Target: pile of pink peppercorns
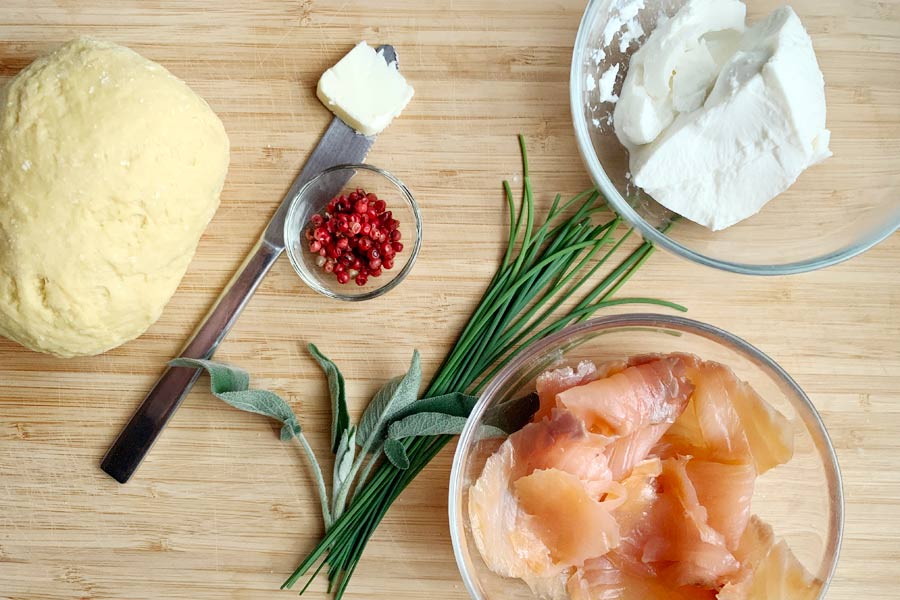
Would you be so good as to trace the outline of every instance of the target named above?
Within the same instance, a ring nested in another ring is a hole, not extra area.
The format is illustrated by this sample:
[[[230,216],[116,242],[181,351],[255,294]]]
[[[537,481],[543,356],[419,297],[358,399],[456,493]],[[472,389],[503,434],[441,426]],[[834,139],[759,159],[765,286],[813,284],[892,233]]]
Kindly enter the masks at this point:
[[[309,243],[309,251],[318,255],[316,264],[327,273],[333,273],[340,284],[347,284],[352,278],[358,286],[364,286],[370,277],[380,277],[383,271],[393,269],[395,256],[403,250],[399,222],[386,207],[386,203],[374,194],[358,189],[348,194],[336,197],[329,202],[323,214],[312,215],[305,235]]]

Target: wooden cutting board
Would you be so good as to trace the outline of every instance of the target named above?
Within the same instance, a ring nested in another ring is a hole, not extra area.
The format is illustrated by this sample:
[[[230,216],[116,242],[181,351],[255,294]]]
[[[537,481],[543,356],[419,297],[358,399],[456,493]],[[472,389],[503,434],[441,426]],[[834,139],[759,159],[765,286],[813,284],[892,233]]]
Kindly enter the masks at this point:
[[[520,172],[515,134],[527,134],[540,201],[587,187],[569,119],[567,82],[570,51],[584,3],[578,0],[387,0],[197,1],[5,0],[0,7],[0,78],[6,80],[39,54],[78,34],[91,34],[130,46],[184,78],[222,116],[233,142],[232,164],[220,209],[204,237],[190,270],[163,316],[142,338],[94,359],[61,360],[33,353],[0,339],[0,598],[11,600],[257,599],[293,596],[275,590],[321,533],[316,500],[301,456],[279,442],[272,423],[229,409],[199,388],[188,398],[133,481],[120,487],[97,467],[108,445],[243,258],[331,117],[313,95],[317,76],[360,39],[393,43],[418,96],[403,116],[378,141],[368,160],[403,178],[422,202],[427,235],[420,261],[401,291],[361,305],[340,304],[318,296],[300,282],[285,259],[278,263],[217,356],[250,369],[259,384],[290,399],[317,449],[326,452],[328,411],[324,382],[302,347],[312,340],[343,367],[356,411],[384,378],[405,366],[413,347],[421,349],[426,375],[434,369],[475,304],[494,267],[505,228],[499,182]],[[900,573],[900,467],[900,238],[894,237],[853,262],[813,274],[781,278],[733,277],[659,253],[630,285],[633,293],[660,296],[689,305],[691,317],[726,328],[761,348],[792,373],[822,412],[843,467],[848,514],[842,556],[828,599],[895,599]],[[451,552],[446,515],[449,449],[403,495],[372,540],[347,598],[466,598]],[[309,597],[325,598],[322,582],[316,582]]]

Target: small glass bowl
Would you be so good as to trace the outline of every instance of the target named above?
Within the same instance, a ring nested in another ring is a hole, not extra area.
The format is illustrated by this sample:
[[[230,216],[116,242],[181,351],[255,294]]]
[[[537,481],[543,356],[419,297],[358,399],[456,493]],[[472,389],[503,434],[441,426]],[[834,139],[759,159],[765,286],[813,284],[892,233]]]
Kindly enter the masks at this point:
[[[686,352],[727,365],[791,422],[794,432],[794,457],[788,462],[765,473],[757,479],[750,509],[773,527],[776,537],[785,540],[802,564],[823,583],[818,598],[823,599],[838,558],[843,526],[843,498],[840,472],[832,443],[814,406],[792,378],[770,358],[740,338],[709,325],[680,317],[651,314],[627,314],[595,319],[569,327],[538,342],[516,357],[488,385],[462,431],[453,462],[449,493],[449,519],[454,553],[466,588],[474,600],[530,600],[537,598],[521,580],[502,577],[488,570],[472,538],[468,510],[468,489],[479,479],[487,458],[497,450],[501,440],[481,438],[482,424],[495,425],[512,421],[501,406],[534,391],[536,375],[562,365],[574,366],[583,359],[599,362],[650,353]]]
[[[775,198],[756,215],[729,228],[716,232],[676,216],[630,182],[628,154],[615,135],[611,115],[614,105],[600,101],[596,81],[614,65],[619,65],[613,92],[620,93],[630,57],[643,42],[620,45],[621,34],[616,34],[606,46],[606,31],[621,6],[635,3],[589,0],[575,41],[570,76],[570,104],[579,151],[594,183],[622,217],[637,228],[646,239],[683,258],[728,271],[754,275],[784,275],[814,270],[850,259],[882,241],[900,227],[900,160],[896,159],[900,141],[900,111],[896,110],[900,86],[900,10],[884,10],[879,3],[862,4],[854,1],[791,0],[790,4],[810,34],[824,78],[827,109],[826,127],[831,130],[830,147],[834,155],[804,172],[790,188]],[[636,18],[648,36],[664,14],[672,16],[686,0],[645,0]],[[785,2],[781,0],[745,0],[748,23],[754,23]]]
[[[373,166],[364,164],[350,164],[331,167],[321,172],[302,187],[292,201],[286,217],[284,234],[287,254],[291,264],[302,280],[314,290],[328,297],[346,301],[361,301],[381,296],[397,286],[411,271],[420,250],[422,235],[422,221],[417,202],[407,187],[391,173]],[[322,213],[331,199],[342,194],[347,194],[359,188],[373,193],[386,202],[387,208],[400,223],[399,229],[402,233],[403,251],[396,254],[393,270],[383,270],[381,277],[370,277],[364,286],[359,286],[352,280],[345,284],[339,284],[333,273],[328,273],[316,264],[318,255],[309,251],[305,232],[313,215]]]

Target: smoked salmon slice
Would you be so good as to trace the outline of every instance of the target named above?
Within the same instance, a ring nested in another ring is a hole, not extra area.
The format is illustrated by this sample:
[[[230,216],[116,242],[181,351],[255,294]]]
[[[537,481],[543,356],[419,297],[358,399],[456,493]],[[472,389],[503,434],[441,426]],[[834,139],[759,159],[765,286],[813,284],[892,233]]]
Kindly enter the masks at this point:
[[[664,423],[673,423],[683,411],[694,388],[687,378],[685,360],[680,356],[663,358],[628,368],[611,376],[571,388],[556,395],[557,406],[570,412],[583,421],[590,432],[608,436],[625,436],[646,426]]]
[[[606,441],[599,437],[588,433],[583,423],[568,412],[555,410],[552,417],[528,425],[508,438],[514,450],[513,480],[530,475],[533,471],[554,468],[574,475],[585,485],[592,497],[596,500],[609,489],[613,480],[605,454]]]
[[[738,572],[740,565],[726,545],[724,537],[709,524],[707,510],[700,502],[696,490],[687,473],[686,466],[689,460],[686,456],[662,461],[662,471],[658,479],[660,487],[659,498],[650,517],[651,528],[643,547],[641,559],[644,563],[665,563],[659,565],[659,573],[676,586],[694,585],[717,589],[727,582],[727,577]]]
[[[614,480],[619,480],[628,476],[636,465],[647,458],[650,452],[669,428],[669,422],[645,426],[625,436],[617,438],[610,442],[605,449],[605,461]]]
[[[622,489],[623,497],[620,502],[609,503],[613,508],[613,513],[620,526],[620,532],[623,537],[631,536],[638,524],[646,518],[658,497],[658,484],[657,479],[662,471],[661,461],[657,458],[653,458],[640,463],[632,470],[631,475],[622,481]]]
[[[539,408],[532,420],[536,422],[549,417],[556,406],[556,394],[571,388],[594,380],[598,378],[598,369],[592,361],[581,361],[574,369],[568,366],[547,371],[539,375],[536,380],[535,385],[539,400]]]
[[[576,571],[568,580],[566,589],[571,600],[715,600],[716,596],[714,591],[689,586],[672,588],[659,581],[629,574],[617,561],[614,555],[592,559],[586,562],[584,568]]]
[[[690,459],[685,466],[687,475],[696,492],[698,502],[707,510],[707,521],[712,528],[723,535],[726,547],[732,551],[736,551],[750,518],[750,507],[756,476],[756,468],[750,464],[727,464],[695,459]]]
[[[770,526],[754,515],[750,520],[736,552],[742,563],[742,576],[735,581],[725,585],[717,596],[718,600],[817,600],[823,583],[811,575],[796,558],[784,541],[775,542],[774,534]]]
[[[548,549],[530,529],[520,529],[520,522],[525,516],[509,486],[513,463],[513,449],[505,442],[487,461],[481,475],[469,492],[468,504],[471,530],[481,555],[491,570],[508,577],[524,577],[530,574],[541,576],[553,571],[558,571],[551,562]]]
[[[683,412],[663,438],[663,442],[669,447],[669,451],[703,457],[717,462],[752,463],[759,474],[788,461],[793,456],[793,434],[790,423],[783,415],[766,402],[747,384],[739,380],[729,368],[718,363],[701,362],[688,367],[688,376],[696,386],[692,398]]]
[[[502,576],[521,579],[540,597],[560,600],[566,597],[565,586],[568,576],[564,568],[554,563],[549,550],[534,530],[527,526],[527,516],[519,504],[511,488],[511,480],[514,458],[511,444],[504,442],[497,451],[489,457],[477,482],[469,489],[468,500],[469,525],[477,548],[487,567],[492,571]]]
[[[554,562],[564,566],[582,566],[588,558],[603,555],[619,544],[618,524],[603,505],[591,497],[580,480],[569,473],[555,469],[536,470],[530,475],[520,478],[514,483],[515,493],[522,508],[529,517],[528,523],[547,547]]]
[[[607,361],[597,365],[590,361],[584,360],[578,363],[576,368],[568,367],[563,367],[547,371],[539,375],[536,380],[536,392],[539,398],[540,406],[533,418],[534,422],[550,417],[553,409],[557,407],[557,394],[576,386],[598,379],[602,379],[625,370],[629,365],[626,361],[620,360]]]

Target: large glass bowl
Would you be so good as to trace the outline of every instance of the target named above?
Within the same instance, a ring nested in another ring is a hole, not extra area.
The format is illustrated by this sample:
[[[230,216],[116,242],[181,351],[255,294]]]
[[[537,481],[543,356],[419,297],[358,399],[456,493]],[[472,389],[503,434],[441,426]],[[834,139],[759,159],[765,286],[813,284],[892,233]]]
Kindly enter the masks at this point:
[[[776,536],[784,539],[808,571],[824,582],[819,598],[823,597],[838,558],[843,522],[843,501],[840,473],[830,439],[812,403],[789,375],[766,355],[739,338],[714,327],[680,317],[642,314],[601,318],[574,325],[540,341],[516,358],[489,383],[462,433],[453,462],[449,495],[450,526],[454,552],[465,585],[474,600],[533,599],[533,594],[523,582],[495,575],[484,563],[472,537],[467,510],[469,489],[480,475],[487,459],[501,444],[497,439],[481,439],[482,424],[493,424],[493,419],[505,417],[496,407],[534,391],[535,376],[544,371],[561,365],[573,365],[586,358],[598,362],[649,353],[687,352],[728,365],[743,380],[751,384],[756,391],[790,420],[794,430],[795,453],[792,460],[759,476],[752,500],[751,511],[773,526]]]
[[[610,65],[621,64],[614,90],[619,92],[631,55],[640,43],[634,42],[622,53],[617,34],[608,48],[603,45],[605,26],[621,5],[634,4],[634,0],[591,0],[584,14],[575,43],[570,76],[570,100],[578,147],[592,178],[617,212],[641,231],[644,237],[676,254],[705,265],[747,274],[776,275],[814,270],[851,258],[886,238],[900,226],[900,6],[895,2],[872,2],[796,0],[789,2],[810,34],[826,84],[827,126],[831,131],[832,157],[804,172],[793,186],[765,206],[759,214],[726,230],[714,232],[684,219],[676,221],[666,233],[659,232],[673,221],[673,214],[628,182],[628,154],[615,135],[611,120],[612,104],[599,102],[598,91],[592,84]],[[685,0],[646,0],[638,18],[644,32],[652,32],[660,14],[673,15]],[[750,24],[784,3],[780,0],[745,0]],[[604,49],[605,57],[598,61],[597,48]]]

